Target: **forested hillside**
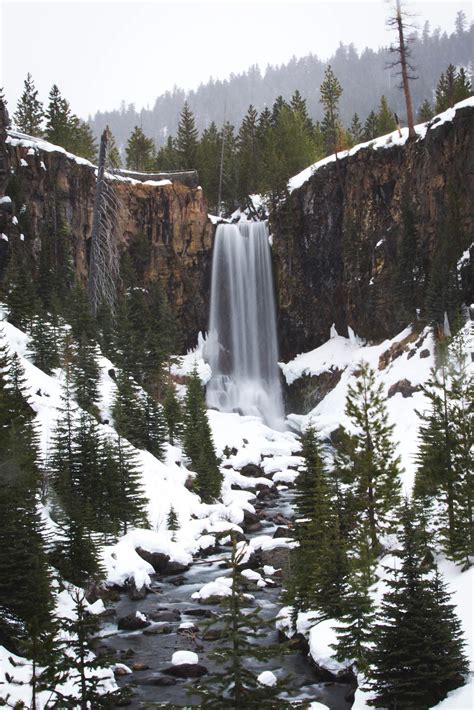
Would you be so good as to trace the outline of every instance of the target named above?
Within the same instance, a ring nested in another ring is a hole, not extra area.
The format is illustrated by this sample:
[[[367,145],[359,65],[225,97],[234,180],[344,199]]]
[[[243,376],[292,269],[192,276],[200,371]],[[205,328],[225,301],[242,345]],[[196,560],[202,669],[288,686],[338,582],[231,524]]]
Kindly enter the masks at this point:
[[[179,115],[186,99],[196,117],[197,128],[202,131],[214,121],[219,126],[226,120],[235,126],[239,125],[250,103],[258,110],[270,107],[279,95],[289,101],[296,88],[307,101],[310,117],[318,120],[322,118],[323,109],[320,103],[319,89],[327,64],[331,64],[343,88],[340,108],[342,121],[348,125],[355,111],[363,120],[379,104],[381,94],[385,95],[391,108],[404,118],[403,96],[398,87],[399,79],[386,69],[392,58],[387,46],[375,51],[367,48],[358,54],[353,44],[346,46],[341,44],[333,56],[326,62],[319,58],[317,46],[315,53],[301,58],[294,57],[286,64],[279,66],[268,66],[263,71],[255,65],[242,74],[233,74],[226,80],[211,80],[200,85],[196,90],[187,92],[177,86],[157,98],[152,109],[142,109],[124,101],[120,107],[112,111],[98,112],[88,120],[96,136],[108,123],[119,145],[124,147],[136,124],[160,146],[165,142],[168,135],[176,133]],[[425,99],[433,100],[435,88],[440,75],[450,63],[467,68],[472,61],[473,27],[468,28],[462,17],[458,17],[454,31],[449,35],[426,24],[422,31],[417,33],[412,44],[412,60],[418,79],[411,84],[416,112]],[[226,115],[224,120],[224,103]]]

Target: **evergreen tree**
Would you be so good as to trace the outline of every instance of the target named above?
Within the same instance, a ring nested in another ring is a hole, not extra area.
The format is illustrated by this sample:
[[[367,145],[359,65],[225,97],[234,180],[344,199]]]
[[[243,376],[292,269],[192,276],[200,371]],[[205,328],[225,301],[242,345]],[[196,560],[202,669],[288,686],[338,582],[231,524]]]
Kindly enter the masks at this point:
[[[290,108],[294,113],[298,114],[306,128],[309,136],[311,135],[314,129],[313,122],[309,116],[306,101],[301,95],[300,90],[295,90],[291,98],[290,103]]]
[[[90,126],[86,123],[80,120],[77,116],[73,115],[71,118],[70,126],[71,136],[67,149],[76,155],[80,156],[94,163],[97,161],[97,144]]]
[[[337,462],[348,483],[352,486],[359,511],[360,520],[368,522],[373,552],[379,552],[378,533],[390,527],[399,499],[400,479],[400,466],[399,459],[395,454],[395,447],[391,439],[394,425],[389,425],[382,385],[376,385],[374,372],[367,363],[362,362],[359,368],[355,385],[349,385],[345,411],[356,433],[348,439],[350,445]]]
[[[47,317],[45,313],[40,312],[34,317],[31,332],[31,336],[29,346],[29,353],[32,357],[33,363],[47,374],[51,375],[54,369],[58,368],[60,363],[58,345],[58,330]]]
[[[108,168],[114,170],[122,168],[122,160],[119,149],[116,142],[114,137],[111,131],[109,129],[108,133],[107,150],[107,156],[106,160]]]
[[[28,331],[31,326],[36,310],[36,295],[34,286],[33,271],[30,254],[26,250],[24,242],[14,239],[11,243],[10,256],[6,272],[4,285],[5,297],[9,312],[8,319],[15,327]]]
[[[67,636],[67,640],[64,644],[61,660],[58,665],[58,672],[69,679],[73,679],[74,690],[66,695],[60,688],[55,689],[56,700],[53,707],[58,708],[78,708],[85,710],[92,708],[107,708],[116,707],[122,695],[121,691],[105,692],[102,671],[110,667],[110,660],[102,656],[95,655],[92,649],[92,643],[100,628],[100,621],[96,615],[89,612],[84,595],[81,590],[73,593],[73,597],[75,608],[75,618],[63,618],[60,625]]]
[[[440,530],[444,548],[450,558],[466,567],[470,566],[470,558],[474,553],[474,528],[472,519],[474,492],[470,458],[474,439],[474,387],[469,374],[469,364],[461,331],[448,351],[448,359],[430,378],[424,388],[424,392],[430,403],[430,410],[419,414],[421,419],[418,464],[414,490],[415,497],[424,503],[424,507],[432,509],[431,518]]]
[[[215,450],[207,414],[202,385],[195,367],[188,379],[185,400],[183,446],[185,454],[190,463],[192,470],[196,472],[195,485],[203,501],[207,503],[214,501],[220,494],[222,482],[222,475],[219,468],[219,462]]]
[[[176,142],[174,138],[170,135],[169,135],[165,144],[159,150],[156,157],[156,166],[159,171],[172,171],[176,170],[179,164],[179,158],[177,153]],[[208,183],[203,180],[203,185],[208,185]],[[200,166],[200,175],[202,169]],[[200,159],[200,165],[201,163],[201,157]]]
[[[155,159],[155,146],[152,138],[147,138],[140,127],[136,126],[130,136],[125,150],[126,156],[126,165],[128,169],[140,172],[149,172],[153,170]]]
[[[355,145],[362,142],[364,139],[364,131],[359,117],[357,113],[355,113],[352,119],[351,124],[349,130],[349,136],[351,144]]]
[[[164,415],[167,423],[168,431],[168,438],[171,445],[175,445],[182,434],[183,430],[183,414],[181,406],[176,394],[176,389],[173,383],[170,381],[167,386],[165,392],[165,397],[163,403]]]
[[[163,411],[163,407],[154,400],[149,394],[145,393],[142,399],[143,414],[144,436],[143,440],[144,448],[154,455],[157,459],[164,460],[167,428],[166,421]]]
[[[245,550],[239,547],[232,532],[232,550],[230,562],[231,594],[222,600],[223,613],[207,625],[208,629],[218,622],[222,633],[223,642],[219,644],[219,648],[211,653],[210,658],[223,669],[213,673],[208,684],[202,679],[192,693],[198,692],[201,696],[200,708],[219,709],[226,705],[234,710],[256,709],[260,707],[286,710],[294,706],[290,703],[278,697],[285,689],[281,681],[272,686],[266,686],[259,683],[255,672],[249,668],[249,659],[265,661],[281,654],[281,646],[268,644],[268,628],[271,623],[262,619],[257,608],[248,612],[242,590],[242,576],[240,566],[244,558]],[[259,639],[266,639],[266,644],[258,644]]]
[[[104,442],[103,462],[104,472],[104,487],[107,497],[105,513],[111,520],[111,529],[116,533],[126,534],[130,525],[135,526],[145,526],[147,522],[146,508],[147,502],[141,484],[141,476],[136,455],[133,451],[119,435],[116,440],[108,440]]]
[[[340,84],[332,69],[331,65],[328,65],[325,71],[324,80],[320,87],[320,92],[321,96],[320,100],[324,109],[324,115],[321,127],[325,142],[326,152],[327,155],[334,153],[338,150],[341,130],[339,120],[339,100],[343,92]]]
[[[73,358],[71,370],[71,382],[73,391],[77,402],[80,407],[91,413],[95,414],[98,412],[96,404],[99,398],[99,392],[100,370],[98,359],[97,346],[83,334],[74,345],[73,350]]]
[[[420,540],[413,511],[406,502],[402,515],[403,530],[401,534],[401,565],[399,570],[388,570],[391,574],[374,631],[374,649],[371,655],[372,665],[369,670],[369,686],[375,697],[368,701],[370,705],[394,710],[401,707],[411,710],[432,707],[445,697],[447,692],[463,684],[467,665],[464,655],[459,622],[455,616],[443,583],[437,573],[430,581],[422,564],[424,553]]]
[[[243,119],[237,138],[237,158],[239,166],[239,173],[238,196],[243,199],[248,195],[253,194],[258,190],[258,171],[259,149],[257,133],[258,121],[258,114],[253,105],[250,105],[246,114]]]
[[[434,111],[432,106],[428,99],[425,99],[421,105],[419,109],[417,119],[419,123],[429,122],[434,116]]]
[[[197,152],[198,160],[197,164],[198,168],[200,184],[202,185],[210,206],[211,211],[216,212],[218,207],[219,177],[221,152],[222,144],[221,137],[215,123],[211,122],[210,126],[204,130],[200,139]],[[178,163],[178,159],[174,156],[174,167]]]
[[[172,540],[175,541],[176,539],[175,533],[179,528],[179,523],[177,515],[175,509],[171,505],[167,518],[167,524],[168,530],[172,532]]]
[[[34,414],[26,399],[24,373],[17,355],[11,357],[6,346],[0,345],[0,449],[2,453],[0,464],[0,483],[2,493],[0,497],[0,595],[2,608],[7,616],[0,626],[0,633],[3,643],[14,650],[34,629],[45,630],[50,626],[53,607],[50,575],[47,564],[44,537],[44,528],[38,507],[41,485],[41,476],[37,438],[33,420]],[[8,623],[9,618],[17,621]]]
[[[378,135],[378,127],[377,114],[372,110],[368,115],[364,124],[364,140],[369,141],[375,139]]]
[[[317,438],[315,430],[310,427],[302,436],[302,455],[304,459],[304,466],[296,480],[295,505],[298,516],[296,520],[295,531],[299,546],[292,551],[292,575],[287,596],[293,607],[294,622],[300,610],[310,609],[317,610],[327,617],[336,616],[340,613],[346,570],[346,555],[344,542],[340,534],[339,521],[332,504],[330,487],[322,456],[321,446]]]
[[[116,381],[117,389],[113,402],[112,413],[114,419],[115,427],[119,435],[125,438],[136,447],[145,448],[145,442],[143,404],[141,400],[140,391],[133,378],[121,370],[117,375]]]
[[[71,140],[71,134],[72,116],[69,103],[62,95],[57,85],[53,85],[49,95],[49,100],[48,107],[45,114],[46,120],[46,125],[45,136],[47,140],[56,145],[62,146],[67,150],[69,149]]]
[[[377,116],[377,131],[378,135],[385,135],[392,132],[397,128],[395,118],[393,112],[389,108],[386,97],[382,95]]]
[[[442,73],[435,92],[436,100],[435,109],[436,113],[442,112],[453,106],[464,99],[469,98],[472,94],[472,88],[471,83],[463,67],[458,70],[453,64],[449,64],[445,73]]]
[[[35,87],[32,76],[29,72],[24,82],[24,90],[18,102],[16,111],[13,118],[16,126],[19,131],[31,136],[41,136],[42,132],[43,112],[43,107],[38,98],[38,92]]]
[[[198,160],[198,131],[195,124],[195,118],[187,102],[185,102],[180,116],[176,141],[177,152],[180,163],[180,168],[184,170],[197,168]]]

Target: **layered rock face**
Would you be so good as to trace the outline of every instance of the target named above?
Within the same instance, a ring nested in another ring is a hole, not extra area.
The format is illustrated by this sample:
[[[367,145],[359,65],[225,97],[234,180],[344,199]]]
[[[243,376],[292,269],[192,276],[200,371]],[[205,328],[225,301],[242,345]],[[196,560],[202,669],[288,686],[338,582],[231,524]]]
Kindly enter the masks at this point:
[[[414,316],[399,305],[406,299],[408,289],[413,288],[413,301],[423,317],[432,266],[443,239],[459,258],[472,245],[474,230],[474,106],[457,109],[454,120],[428,130],[425,139],[401,146],[362,149],[353,155],[319,168],[300,188],[293,191],[286,206],[272,216],[273,245],[279,304],[279,325],[281,353],[285,359],[318,346],[328,339],[331,324],[335,322],[338,333],[346,335],[350,326],[359,336],[375,341],[395,336]],[[459,285],[468,301],[473,298],[472,265],[459,270]]]
[[[159,280],[177,317],[184,349],[194,345],[198,331],[207,329],[212,241],[214,229],[207,216],[207,204],[201,189],[188,187],[180,183],[155,185],[116,179],[112,181],[118,202],[117,239],[119,250],[123,252],[130,248],[138,237],[145,238],[147,256],[145,270],[147,278]],[[95,183],[94,169],[84,161],[76,160],[60,152],[50,152],[38,148],[9,144],[10,179],[7,190],[12,196],[16,213],[24,210],[27,225],[26,238],[31,241],[33,254],[38,258],[42,240],[52,237],[59,228],[66,229],[70,241],[76,275],[86,284],[88,272],[88,255],[92,227]],[[15,230],[11,223],[7,229]]]

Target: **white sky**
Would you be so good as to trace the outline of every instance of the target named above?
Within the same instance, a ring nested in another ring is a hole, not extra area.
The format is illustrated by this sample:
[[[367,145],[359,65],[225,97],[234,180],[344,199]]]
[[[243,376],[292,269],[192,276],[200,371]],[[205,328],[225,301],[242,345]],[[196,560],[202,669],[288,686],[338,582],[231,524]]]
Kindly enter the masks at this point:
[[[117,108],[122,98],[138,107],[153,105],[155,97],[176,84],[186,89],[194,88],[211,77],[224,78],[233,72],[238,73],[257,63],[263,70],[267,64],[279,64],[311,52],[325,59],[335,50],[340,42],[375,48],[390,43],[390,34],[384,25],[390,6],[385,0],[305,0],[210,0],[88,1],[0,0],[1,52],[0,79],[11,108],[15,106],[27,72],[31,72],[44,102],[52,84],[57,83],[74,111],[83,117],[100,109]],[[453,0],[435,1],[407,2],[407,8],[417,13],[416,23],[421,27],[429,19],[432,29],[437,26],[452,32],[457,11],[461,9],[472,19],[472,3]]]

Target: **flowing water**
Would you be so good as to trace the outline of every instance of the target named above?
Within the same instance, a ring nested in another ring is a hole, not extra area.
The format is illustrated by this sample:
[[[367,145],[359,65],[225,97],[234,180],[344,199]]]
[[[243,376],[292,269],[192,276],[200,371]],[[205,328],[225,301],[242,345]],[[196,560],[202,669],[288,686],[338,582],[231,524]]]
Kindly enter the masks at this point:
[[[283,429],[284,409],[278,362],[278,349],[275,302],[271,255],[266,222],[241,222],[237,224],[218,225],[216,233],[213,256],[209,334],[206,342],[205,355],[212,369],[212,377],[207,387],[207,406],[226,412],[238,412],[245,415],[258,415],[273,429]]]

